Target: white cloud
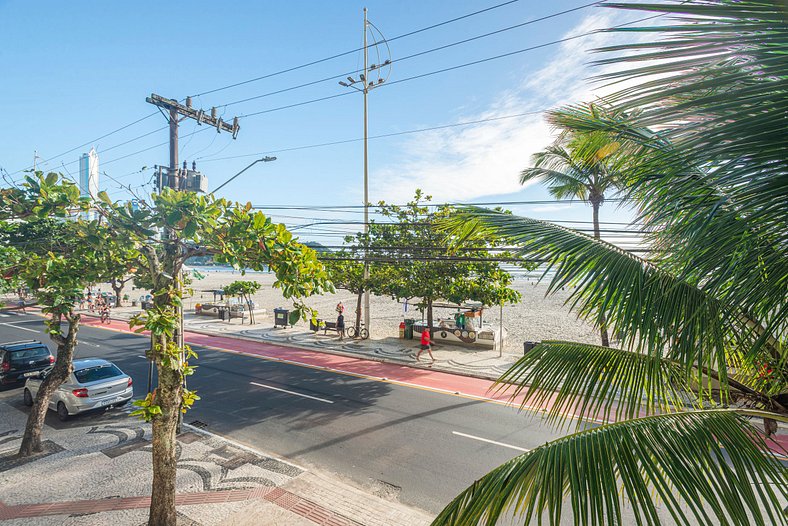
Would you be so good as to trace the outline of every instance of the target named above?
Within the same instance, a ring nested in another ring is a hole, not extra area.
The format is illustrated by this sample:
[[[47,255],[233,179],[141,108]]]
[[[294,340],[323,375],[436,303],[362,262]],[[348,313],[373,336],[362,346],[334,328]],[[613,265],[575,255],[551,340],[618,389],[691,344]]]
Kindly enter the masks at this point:
[[[373,170],[371,180],[376,182],[370,189],[372,202],[382,199],[392,202],[403,202],[412,197],[415,188],[421,188],[437,202],[464,201],[478,197],[517,192],[523,188],[519,182],[519,172],[529,164],[532,155],[553,141],[553,134],[541,114],[532,116],[494,121],[470,126],[435,131],[418,135],[404,143],[402,158],[410,160]],[[588,50],[610,43],[615,37],[608,33],[599,33],[562,43],[548,64],[535,72],[523,71],[524,80],[517,88],[498,95],[484,113],[466,116],[455,122],[480,120],[544,109],[569,103],[594,100],[612,89],[591,85],[587,78],[601,72],[588,66],[593,57]],[[603,10],[587,16],[563,37],[589,32],[620,23],[622,15],[612,10]]]

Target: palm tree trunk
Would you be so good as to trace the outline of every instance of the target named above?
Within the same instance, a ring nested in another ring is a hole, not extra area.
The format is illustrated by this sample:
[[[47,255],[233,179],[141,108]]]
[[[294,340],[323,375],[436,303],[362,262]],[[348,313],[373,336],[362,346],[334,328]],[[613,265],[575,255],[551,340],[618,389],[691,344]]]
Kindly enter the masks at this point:
[[[599,222],[599,210],[601,203],[596,200],[592,201],[593,217],[594,238],[599,239],[601,238]],[[601,311],[599,318],[601,341],[601,345],[606,347],[610,346],[605,314]]]

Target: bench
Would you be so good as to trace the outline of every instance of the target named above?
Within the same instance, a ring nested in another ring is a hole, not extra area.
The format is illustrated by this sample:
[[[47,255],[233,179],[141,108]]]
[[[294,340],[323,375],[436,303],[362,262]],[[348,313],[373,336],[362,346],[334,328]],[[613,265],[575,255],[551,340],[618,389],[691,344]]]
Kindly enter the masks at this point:
[[[316,333],[320,330],[323,330],[325,336],[327,333],[330,330],[334,332],[336,331],[336,322],[325,321],[317,319],[317,325],[310,320],[310,330]]]

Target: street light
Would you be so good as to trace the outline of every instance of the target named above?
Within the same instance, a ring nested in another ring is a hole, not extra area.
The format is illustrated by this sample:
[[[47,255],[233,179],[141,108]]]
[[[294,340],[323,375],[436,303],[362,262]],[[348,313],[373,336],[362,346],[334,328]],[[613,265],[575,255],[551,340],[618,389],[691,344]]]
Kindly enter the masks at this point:
[[[276,157],[271,157],[267,156],[256,160],[226,181],[210,193],[215,193],[228,184],[243,173],[256,164],[260,162],[271,162],[276,160]]]
[[[364,220],[364,233],[369,234],[369,206],[368,183],[368,103],[367,98],[369,91],[382,85],[385,80],[382,76],[381,66],[388,66],[390,71],[391,60],[387,58],[380,67],[373,64],[370,68],[368,61],[368,48],[367,33],[370,26],[382,37],[378,42],[374,32],[371,32],[376,48],[381,42],[388,48],[385,37],[379,31],[367,18],[367,9],[364,7],[363,44],[364,67],[357,80],[350,76],[346,77],[349,82],[339,81],[340,86],[349,87],[363,93],[363,166]],[[370,317],[370,302],[369,291],[365,286],[364,297],[364,323],[369,334],[371,334]],[[369,278],[369,265],[365,249],[364,268],[364,277],[365,283]],[[368,80],[371,71],[377,71],[378,81]]]

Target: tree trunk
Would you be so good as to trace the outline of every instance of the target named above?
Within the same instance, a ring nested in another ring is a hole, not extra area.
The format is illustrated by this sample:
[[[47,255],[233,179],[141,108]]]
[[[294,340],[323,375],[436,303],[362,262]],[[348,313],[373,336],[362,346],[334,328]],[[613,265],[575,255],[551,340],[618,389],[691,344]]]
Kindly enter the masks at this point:
[[[151,501],[148,526],[176,526],[176,509],[175,505],[177,464],[176,451],[176,430],[182,395],[181,373],[164,365],[157,359],[158,386],[155,392],[155,402],[161,409],[161,414],[155,416],[152,421],[152,452],[153,480],[151,494]]]
[[[361,321],[362,309],[362,302],[364,291],[362,288],[358,294],[357,300],[356,313],[356,320],[355,325],[357,329],[357,335],[360,336]]]
[[[601,237],[599,223],[599,210],[601,203],[596,200],[592,200],[593,217],[594,239],[600,239]],[[606,318],[604,312],[601,312],[599,317],[601,341],[602,346],[609,347],[609,335],[608,337]]]
[[[113,279],[110,282],[111,287],[115,293],[115,307],[118,308],[122,307],[121,298],[121,293],[125,285],[125,281],[121,280]]]
[[[51,397],[56,390],[67,378],[71,372],[73,355],[76,344],[76,337],[79,325],[79,315],[67,317],[69,328],[65,337],[61,334],[51,335],[52,340],[58,344],[56,361],[50,374],[43,381],[35,398],[28,417],[18,456],[23,457],[28,457],[42,450],[41,442],[42,428],[46,415]]]
[[[250,325],[253,325],[255,323],[254,314],[254,310],[253,303],[251,295],[247,295],[246,297],[246,301],[249,312]]]
[[[427,303],[427,326],[431,337],[432,337],[433,321],[433,308],[432,306],[433,300],[428,298]]]

